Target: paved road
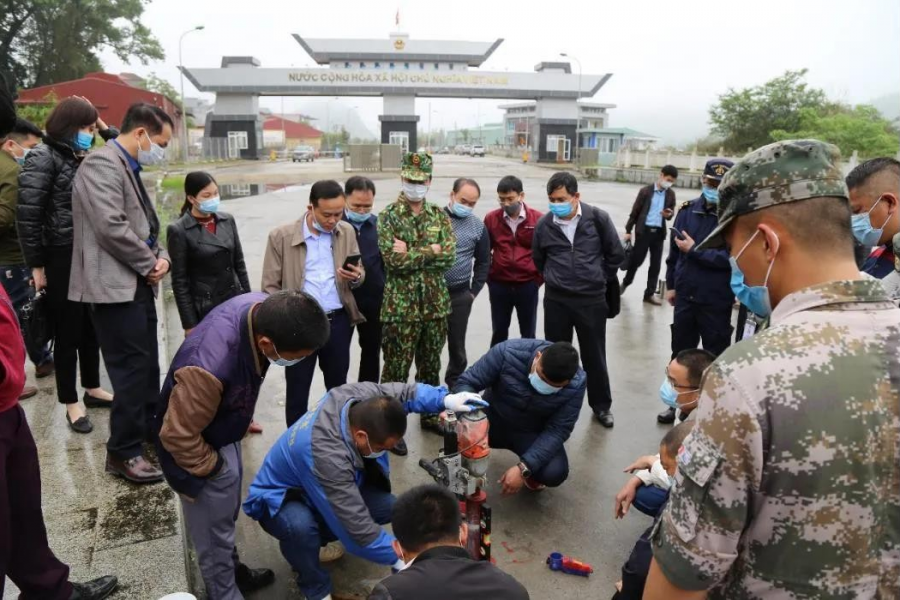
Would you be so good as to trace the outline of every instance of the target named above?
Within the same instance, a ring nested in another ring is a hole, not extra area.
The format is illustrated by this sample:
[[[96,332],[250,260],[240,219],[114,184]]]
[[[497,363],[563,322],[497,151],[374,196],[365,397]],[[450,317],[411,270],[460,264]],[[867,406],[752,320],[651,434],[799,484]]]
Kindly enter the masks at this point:
[[[613,520],[613,497],[627,477],[622,471],[636,456],[655,452],[666,429],[655,422],[655,414],[662,408],[657,392],[669,354],[671,309],[641,303],[641,278],[646,276],[644,269],[624,298],[622,313],[609,323],[607,347],[616,421],[614,430],[605,430],[592,420],[587,402],[567,447],[572,472],[567,483],[557,489],[502,498],[495,482],[486,489],[493,509],[493,551],[498,565],[524,583],[534,599],[609,597],[633,542],[652,520],[635,512],[622,521]],[[477,179],[484,193],[475,211],[480,217],[496,207],[496,183],[503,175],[514,174],[524,180],[527,203],[546,212],[545,184],[553,170],[495,157],[480,158],[436,156],[435,176],[428,200],[444,205],[455,177],[466,176]],[[258,287],[267,233],[273,227],[301,216],[307,207],[308,184],[258,196],[231,200],[223,207],[237,218],[253,286]],[[255,417],[265,426],[265,433],[244,441],[245,490],[270,446],[284,430],[284,380],[280,368],[273,367],[263,387]],[[237,543],[245,560],[252,565],[272,567],[278,576],[275,587],[256,594],[255,598],[301,598],[275,540],[262,531],[256,523],[241,514]],[[395,493],[430,480],[417,465],[419,457],[435,457],[440,444],[436,435],[420,432],[417,420],[412,419],[408,436],[410,455],[404,458],[391,457]],[[604,182],[582,182],[582,199],[609,212],[622,231],[637,186]],[[292,181],[310,183],[310,177],[345,177],[325,167],[324,161],[310,165],[262,164],[240,168],[244,181],[265,182],[267,174],[286,184],[287,174],[297,173]],[[485,290],[474,303],[467,342],[470,363],[488,350],[491,333],[489,302]],[[387,574],[387,570],[347,556],[332,568],[339,589],[358,588],[360,584],[371,584]],[[543,565],[547,554],[558,550],[594,564],[595,574],[587,579],[552,573]],[[395,199],[400,179],[392,175],[377,179],[376,212]],[[494,482],[517,460],[508,451],[494,451],[488,477]],[[320,374],[314,381],[311,398],[319,398],[325,392]],[[178,320],[170,303],[170,329],[177,340]],[[358,355],[355,339],[350,379],[355,380]],[[691,198],[691,192],[678,191],[680,201]],[[539,313],[538,336],[543,332],[543,316]],[[514,319],[511,336],[518,335]]]

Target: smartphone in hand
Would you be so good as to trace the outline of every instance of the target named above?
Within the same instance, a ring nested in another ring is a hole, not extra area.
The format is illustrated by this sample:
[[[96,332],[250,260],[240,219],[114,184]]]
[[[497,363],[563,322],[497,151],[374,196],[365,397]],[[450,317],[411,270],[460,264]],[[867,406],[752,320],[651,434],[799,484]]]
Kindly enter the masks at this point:
[[[683,234],[676,228],[674,227],[669,227],[670,230],[676,238],[680,240],[684,240]]]
[[[345,270],[349,270],[349,266],[352,265],[356,267],[360,267],[361,255],[359,254],[354,254],[348,256],[345,260],[342,267]]]

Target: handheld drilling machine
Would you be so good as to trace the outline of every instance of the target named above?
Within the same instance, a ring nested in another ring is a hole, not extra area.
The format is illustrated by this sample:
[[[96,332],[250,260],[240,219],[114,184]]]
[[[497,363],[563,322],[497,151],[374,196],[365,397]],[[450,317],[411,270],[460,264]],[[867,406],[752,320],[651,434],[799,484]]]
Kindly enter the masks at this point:
[[[488,441],[488,417],[481,409],[458,415],[448,411],[442,419],[443,449],[434,460],[419,459],[419,465],[434,478],[437,483],[449,489],[459,499],[468,527],[467,551],[474,560],[491,560],[491,508],[486,504],[487,496],[484,490],[490,452]]]

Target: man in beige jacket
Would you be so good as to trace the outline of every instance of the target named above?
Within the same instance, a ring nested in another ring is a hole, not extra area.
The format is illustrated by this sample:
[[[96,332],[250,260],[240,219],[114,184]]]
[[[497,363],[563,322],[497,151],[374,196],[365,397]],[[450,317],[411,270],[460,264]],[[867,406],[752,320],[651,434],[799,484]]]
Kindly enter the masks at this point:
[[[309,210],[300,220],[278,227],[270,233],[263,263],[262,290],[267,293],[283,290],[302,290],[316,299],[328,316],[331,327],[330,339],[324,346],[303,360],[294,362],[286,368],[286,420],[288,427],[307,412],[309,391],[317,360],[323,374],[326,390],[345,384],[350,361],[350,345],[354,326],[365,321],[357,306],[351,290],[363,284],[364,274],[355,232],[350,224],[342,220],[345,203],[343,187],[334,180],[317,181],[311,188]]]

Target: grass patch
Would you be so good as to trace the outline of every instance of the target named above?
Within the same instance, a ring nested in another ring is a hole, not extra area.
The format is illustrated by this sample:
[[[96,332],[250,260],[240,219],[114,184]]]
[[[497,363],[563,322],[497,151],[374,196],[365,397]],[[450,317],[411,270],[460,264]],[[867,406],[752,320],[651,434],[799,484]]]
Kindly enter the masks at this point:
[[[161,185],[163,189],[172,190],[179,190],[183,189],[185,179],[185,175],[170,175],[163,178]]]

